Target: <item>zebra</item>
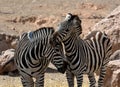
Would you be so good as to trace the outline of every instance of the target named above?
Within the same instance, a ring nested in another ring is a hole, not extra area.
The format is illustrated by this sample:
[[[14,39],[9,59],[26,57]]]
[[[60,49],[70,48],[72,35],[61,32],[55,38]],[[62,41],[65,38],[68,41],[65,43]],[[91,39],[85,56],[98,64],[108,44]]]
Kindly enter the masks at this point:
[[[49,63],[51,62],[57,67],[59,72],[64,73],[67,67],[66,68],[66,64],[63,59],[64,59],[65,55],[64,57],[63,49],[59,50],[52,47],[50,43],[51,43],[49,39],[51,38],[54,32],[54,28],[52,27],[43,27],[33,31],[24,33],[20,36],[20,40],[17,47],[15,51],[15,58],[14,60],[17,67],[20,73],[21,79],[21,80],[23,87],[44,87],[44,76],[46,69],[47,68]],[[59,44],[59,43],[55,46],[62,48],[62,44]],[[33,78],[37,79],[36,80],[35,82]]]
[[[82,32],[81,19],[77,16],[79,15],[72,15],[70,12],[63,21],[59,24],[57,29],[53,36],[50,40],[53,41],[52,45],[54,48],[56,43],[60,43],[62,42],[64,46],[66,58],[66,60],[68,63],[66,73],[66,75],[69,87],[74,87],[74,77],[75,77],[77,81],[77,85],[78,87],[82,87],[83,79],[83,74],[87,74],[89,79],[90,85],[90,87],[94,87],[96,86],[96,82],[94,74],[95,71],[100,70],[100,74],[99,76],[98,83],[97,87],[103,87],[104,77],[105,77],[107,64],[108,63],[110,59],[109,58],[111,54],[111,51],[112,45],[109,38],[106,34],[101,32],[102,31],[93,31],[86,39],[82,39],[80,36],[80,35]]]

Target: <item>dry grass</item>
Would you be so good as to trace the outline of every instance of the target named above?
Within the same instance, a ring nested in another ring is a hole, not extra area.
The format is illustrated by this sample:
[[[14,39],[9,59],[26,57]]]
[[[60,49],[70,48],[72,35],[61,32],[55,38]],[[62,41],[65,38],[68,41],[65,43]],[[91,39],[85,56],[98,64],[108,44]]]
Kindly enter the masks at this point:
[[[21,82],[19,77],[15,77],[5,76],[0,76],[0,87],[22,87]]]
[[[64,75],[58,73],[56,74],[55,72],[54,76],[51,72],[50,74],[46,74],[45,79],[45,87],[68,87],[66,79],[64,76]],[[20,82],[20,77],[16,77],[4,76],[0,76],[0,87],[22,87],[21,80]],[[86,75],[84,78],[83,87],[88,87],[88,78],[87,80]],[[75,83],[75,87],[77,87],[77,86]],[[76,81],[74,82],[76,83]]]

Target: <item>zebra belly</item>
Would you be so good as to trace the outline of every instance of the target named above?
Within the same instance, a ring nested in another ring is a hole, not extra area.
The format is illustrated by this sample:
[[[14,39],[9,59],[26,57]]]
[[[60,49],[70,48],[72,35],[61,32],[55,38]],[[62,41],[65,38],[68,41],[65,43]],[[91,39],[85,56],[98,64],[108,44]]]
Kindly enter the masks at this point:
[[[20,72],[23,72],[30,75],[30,76],[35,77],[41,74],[42,73],[44,73],[46,71],[47,67],[48,66],[50,61],[46,60],[47,59],[43,59],[38,63],[36,64],[31,66],[30,64],[28,68],[24,67],[20,67],[18,68]],[[18,64],[18,66],[19,66],[19,65]]]
[[[68,65],[67,68],[67,70],[71,72],[75,75],[77,75],[81,73],[84,73],[86,69],[86,65],[80,66],[76,68],[73,69],[72,67],[75,65]]]
[[[93,73],[97,71],[101,68],[102,64],[102,61],[100,61],[100,63],[95,64],[97,63],[93,64],[89,65],[90,66],[87,65],[85,72],[85,74],[88,74]]]

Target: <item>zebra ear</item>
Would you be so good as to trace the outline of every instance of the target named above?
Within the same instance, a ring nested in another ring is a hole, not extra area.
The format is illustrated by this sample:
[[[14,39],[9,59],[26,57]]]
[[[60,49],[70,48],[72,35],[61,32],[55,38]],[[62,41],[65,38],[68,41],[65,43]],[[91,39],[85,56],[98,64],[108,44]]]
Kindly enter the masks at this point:
[[[70,13],[69,12],[66,16],[65,20],[70,20],[72,18],[72,14]]]
[[[81,24],[82,22],[78,16],[76,16],[73,20],[74,25],[75,24],[77,23]]]

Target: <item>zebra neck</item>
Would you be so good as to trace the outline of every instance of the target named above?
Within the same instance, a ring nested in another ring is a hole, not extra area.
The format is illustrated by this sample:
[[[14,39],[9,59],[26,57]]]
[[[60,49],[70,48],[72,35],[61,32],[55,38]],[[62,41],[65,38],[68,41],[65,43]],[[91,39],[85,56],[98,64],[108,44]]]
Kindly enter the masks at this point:
[[[73,71],[76,66],[79,67],[85,67],[86,65],[86,56],[84,51],[85,47],[84,49],[84,44],[85,44],[83,40],[79,37],[75,38],[77,37],[71,37],[69,38],[63,42],[65,49],[66,57],[68,62],[70,66],[69,65],[70,70],[71,68]]]
[[[84,41],[79,37],[74,37],[72,36],[63,41],[64,47],[65,47],[65,51],[67,56],[73,56],[74,57],[75,56],[79,53],[80,55],[82,55],[80,54],[84,52],[80,52],[80,51],[84,49],[83,44],[84,46]],[[71,57],[69,57],[69,58],[73,58]]]

